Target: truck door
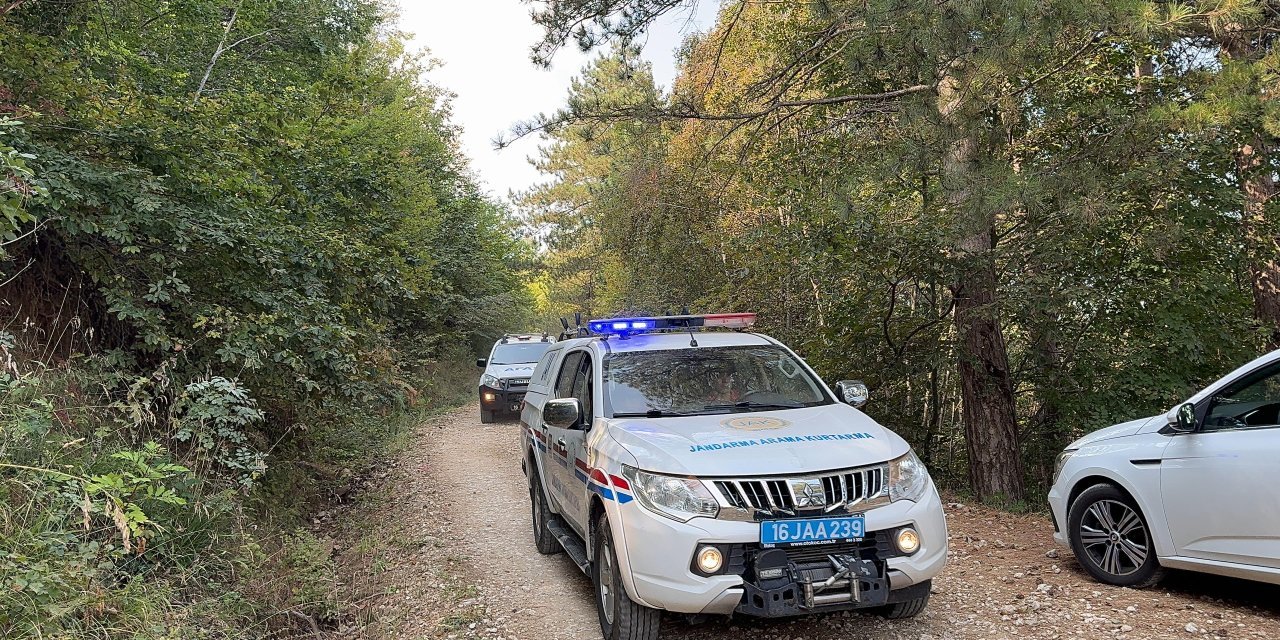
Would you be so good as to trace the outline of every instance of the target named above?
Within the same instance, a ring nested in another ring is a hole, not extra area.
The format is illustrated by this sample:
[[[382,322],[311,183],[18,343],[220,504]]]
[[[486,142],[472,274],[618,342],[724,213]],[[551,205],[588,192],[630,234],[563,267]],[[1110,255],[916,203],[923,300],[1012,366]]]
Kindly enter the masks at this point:
[[[589,499],[590,469],[586,447],[586,437],[594,422],[595,411],[594,400],[594,367],[591,353],[583,351],[580,366],[575,376],[571,392],[572,396],[577,399],[582,410],[580,421],[576,428],[562,430],[556,437],[556,445],[566,449],[569,473],[573,480],[567,484],[573,488],[574,498],[567,502],[573,505],[561,514],[578,530],[585,540],[590,529],[589,522]]]
[[[583,501],[582,492],[577,489],[581,483],[576,479],[574,459],[570,457],[568,446],[570,435],[574,430],[554,428],[539,418],[539,425],[547,448],[543,464],[548,491],[555,502],[557,512],[572,524]],[[583,350],[568,352],[561,363],[551,397],[557,399],[574,397],[574,386],[586,355]]]

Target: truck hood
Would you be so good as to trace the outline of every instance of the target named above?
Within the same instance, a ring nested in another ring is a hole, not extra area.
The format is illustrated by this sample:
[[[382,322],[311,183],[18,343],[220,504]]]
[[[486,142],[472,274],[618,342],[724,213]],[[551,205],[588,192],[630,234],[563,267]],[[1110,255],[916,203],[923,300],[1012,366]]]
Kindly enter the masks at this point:
[[[1136,434],[1151,421],[1164,416],[1151,416],[1110,426],[1093,432],[1075,441],[1066,448],[1071,449],[1077,449],[1101,441],[1128,436]]]
[[[485,368],[485,373],[501,379],[510,378],[521,378],[530,377],[537,363],[520,363],[518,364],[492,364]]]
[[[613,419],[609,421],[609,435],[620,445],[633,455],[639,468],[655,472],[704,476],[748,476],[803,473],[848,468],[884,462],[906,453],[909,448],[905,441],[858,410],[844,403],[776,411],[681,417]]]

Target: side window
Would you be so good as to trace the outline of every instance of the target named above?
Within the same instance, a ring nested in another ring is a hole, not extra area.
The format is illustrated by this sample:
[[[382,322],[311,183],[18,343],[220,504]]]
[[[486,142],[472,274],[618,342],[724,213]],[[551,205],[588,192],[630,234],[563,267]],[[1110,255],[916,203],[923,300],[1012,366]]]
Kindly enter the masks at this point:
[[[594,417],[592,400],[594,387],[592,375],[593,371],[591,357],[587,354],[583,354],[582,362],[574,382],[572,396],[577,398],[581,407],[584,422],[589,425],[593,422]]]
[[[583,355],[583,352],[577,351],[567,355],[562,362],[556,382],[554,397],[561,398],[573,397],[572,391],[576,373],[580,368]]]
[[[560,349],[552,349],[544,353],[531,376],[531,381],[535,381],[538,385],[548,385],[551,379],[552,365],[555,359],[559,355]]]
[[[1273,368],[1244,378],[1228,386],[1214,397],[1203,427],[1205,431],[1246,428],[1271,427],[1280,425],[1280,368]]]

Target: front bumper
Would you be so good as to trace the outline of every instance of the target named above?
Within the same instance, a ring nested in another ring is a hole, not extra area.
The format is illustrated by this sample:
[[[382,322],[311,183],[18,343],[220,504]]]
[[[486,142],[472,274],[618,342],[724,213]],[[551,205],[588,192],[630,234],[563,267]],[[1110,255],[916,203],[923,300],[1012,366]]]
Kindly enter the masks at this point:
[[[941,572],[946,562],[947,532],[941,501],[932,487],[920,502],[899,501],[865,511],[868,535],[862,542],[792,548],[780,552],[759,547],[759,523],[696,518],[685,524],[651,513],[635,502],[617,508],[624,542],[614,546],[624,571],[623,581],[633,599],[649,607],[683,613],[732,614],[774,617],[877,606],[918,597],[926,582]],[[726,567],[721,575],[705,576],[695,573],[690,563],[699,545],[716,544],[725,551]],[[912,525],[920,535],[921,547],[907,557],[896,552],[889,532]],[[859,576],[856,588],[849,579],[814,592],[813,585],[824,583],[836,572],[829,556],[836,556]],[[782,578],[762,579],[757,574],[757,565],[786,565]]]
[[[519,414],[528,386],[514,386],[502,388],[493,387],[486,385],[479,385],[478,394],[481,404],[482,410],[506,414]]]
[[[1047,495],[1050,508],[1050,516],[1054,529],[1053,538],[1059,545],[1069,547],[1070,543],[1066,533],[1067,511],[1067,497],[1055,484]]]

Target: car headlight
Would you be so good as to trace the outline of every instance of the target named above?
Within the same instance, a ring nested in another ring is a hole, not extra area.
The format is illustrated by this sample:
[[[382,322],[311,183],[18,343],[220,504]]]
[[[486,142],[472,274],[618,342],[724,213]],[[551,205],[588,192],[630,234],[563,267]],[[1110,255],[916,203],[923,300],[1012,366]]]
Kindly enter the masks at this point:
[[[918,501],[924,496],[929,486],[930,477],[926,468],[912,450],[889,463],[889,494],[891,501],[904,500]]]
[[[702,482],[694,478],[655,474],[624,466],[623,474],[630,484],[634,494],[642,506],[652,511],[681,522],[686,522],[695,517],[717,517],[719,509],[718,502]]]
[[[1079,449],[1066,449],[1059,454],[1056,460],[1054,470],[1052,483],[1056,484],[1061,473],[1067,462],[1074,454]]]
[[[488,374],[483,374],[480,380],[481,385],[497,389],[501,389],[501,380],[495,376]]]

